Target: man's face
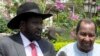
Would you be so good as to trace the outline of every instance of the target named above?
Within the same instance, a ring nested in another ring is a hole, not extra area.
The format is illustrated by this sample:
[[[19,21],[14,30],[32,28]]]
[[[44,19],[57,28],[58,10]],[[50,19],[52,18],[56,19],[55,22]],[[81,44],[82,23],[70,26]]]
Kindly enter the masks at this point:
[[[93,48],[93,44],[96,37],[95,29],[95,25],[92,23],[88,24],[90,23],[81,22],[79,30],[77,36],[76,34],[78,43],[78,48],[84,51],[89,51]]]
[[[24,23],[24,32],[27,38],[29,38],[30,41],[31,39],[31,41],[35,39],[36,41],[36,39],[40,39],[41,38],[42,26],[43,21],[42,18],[34,17],[33,17],[29,19],[25,22]]]

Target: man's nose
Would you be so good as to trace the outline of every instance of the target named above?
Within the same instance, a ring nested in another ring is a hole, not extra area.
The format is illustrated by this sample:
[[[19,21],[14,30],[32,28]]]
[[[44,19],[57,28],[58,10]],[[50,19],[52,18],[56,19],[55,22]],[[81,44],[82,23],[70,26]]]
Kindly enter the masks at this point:
[[[85,41],[90,41],[90,39],[88,35],[85,37]]]

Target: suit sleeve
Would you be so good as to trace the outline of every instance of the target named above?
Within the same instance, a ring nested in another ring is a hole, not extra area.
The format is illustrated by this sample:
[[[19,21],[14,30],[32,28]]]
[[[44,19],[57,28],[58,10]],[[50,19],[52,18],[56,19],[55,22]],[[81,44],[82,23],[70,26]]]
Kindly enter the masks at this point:
[[[0,56],[4,56],[2,54],[2,50],[0,48]]]
[[[2,42],[3,40],[1,38],[3,37],[0,37],[0,52],[0,56],[5,56],[4,53],[3,43]]]
[[[55,56],[67,56],[65,52],[63,51],[62,51],[56,54],[58,55]]]
[[[51,56],[56,56],[56,52],[52,44],[51,45],[51,50],[50,48],[51,52],[50,50]]]
[[[2,45],[0,43],[0,56],[4,56],[3,55]]]

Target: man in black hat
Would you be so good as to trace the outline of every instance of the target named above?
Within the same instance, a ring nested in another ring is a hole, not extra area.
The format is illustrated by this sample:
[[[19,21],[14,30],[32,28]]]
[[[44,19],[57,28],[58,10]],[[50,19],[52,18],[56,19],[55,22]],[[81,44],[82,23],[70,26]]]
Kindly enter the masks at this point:
[[[53,47],[51,43],[50,43],[44,39],[41,38],[42,26],[43,20],[53,15],[49,14],[43,14],[41,13],[39,8],[37,4],[33,2],[27,2],[23,4],[18,8],[17,12],[17,16],[16,16],[8,23],[7,27],[11,29],[19,29],[20,31],[19,33],[8,37],[4,37],[0,39],[0,56],[55,56],[55,52]]]

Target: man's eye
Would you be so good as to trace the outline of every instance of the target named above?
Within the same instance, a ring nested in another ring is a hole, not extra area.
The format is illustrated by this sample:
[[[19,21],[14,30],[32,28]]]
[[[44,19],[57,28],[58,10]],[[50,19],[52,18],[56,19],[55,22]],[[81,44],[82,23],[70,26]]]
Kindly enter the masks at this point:
[[[88,34],[89,37],[94,37],[96,35],[94,34]]]
[[[85,33],[80,33],[80,35],[84,36],[88,35]]]
[[[80,35],[85,36],[89,35],[87,36],[89,37],[94,37],[95,35],[96,34],[88,33],[80,33]]]

